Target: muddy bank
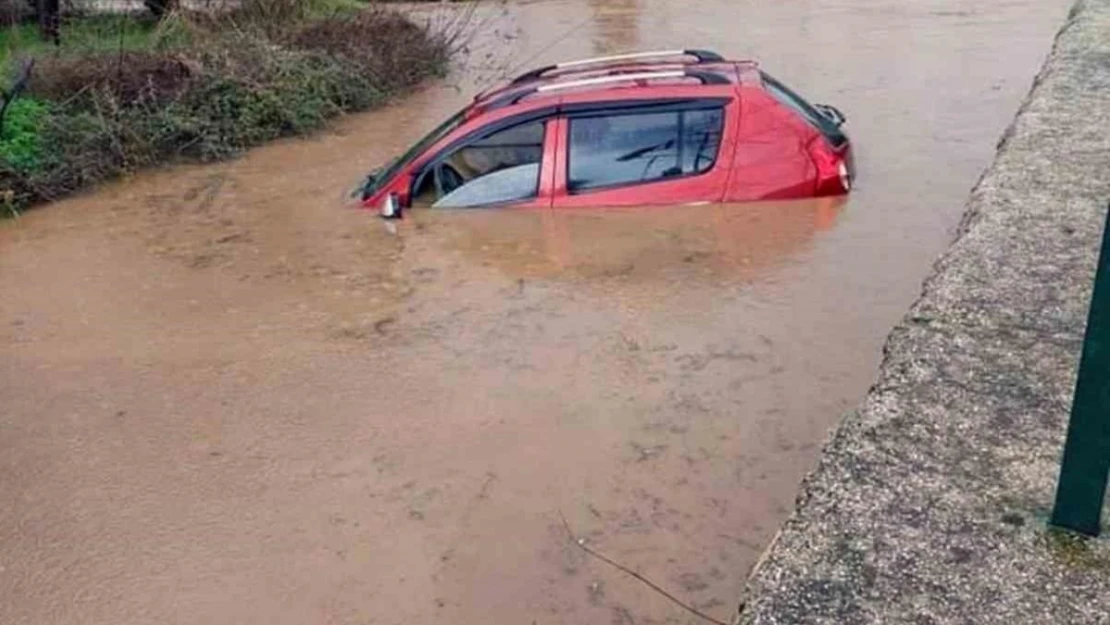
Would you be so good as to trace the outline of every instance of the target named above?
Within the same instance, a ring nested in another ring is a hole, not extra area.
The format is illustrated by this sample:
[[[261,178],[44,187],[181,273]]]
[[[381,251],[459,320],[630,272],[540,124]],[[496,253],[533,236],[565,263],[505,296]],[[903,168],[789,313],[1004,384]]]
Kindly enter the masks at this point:
[[[1073,9],[1022,111],[1005,135],[996,160],[972,194],[961,235],[926,282],[923,294],[888,340],[879,379],[861,407],[846,418],[823,453],[819,468],[805,480],[794,514],[750,583],[742,623],[1104,623],[1110,608],[1110,543],[1063,538],[1046,532],[1045,521],[1051,507],[1110,190],[1110,143],[1104,130],[1110,118],[1109,1],[1081,0]]]
[[[511,5],[497,17],[501,36],[475,43],[475,55],[500,47],[519,63],[537,64],[633,48],[670,48],[696,42],[734,56],[754,56],[799,91],[843,108],[860,155],[861,187],[846,201],[591,212],[412,212],[391,235],[373,215],[346,209],[344,195],[363,173],[391,158],[464,102],[490,76],[466,73],[371,114],[344,118],[327,133],[261,147],[232,162],[146,173],[0,224],[0,498],[0,621],[7,623],[482,623],[688,623],[686,613],[567,543],[559,515],[598,549],[724,621],[733,616],[746,572],[784,518],[829,426],[867,391],[883,339],[959,221],[960,206],[1017,107],[1067,8],[1066,1],[1010,3],[979,12],[956,0],[920,4],[825,1],[760,6],[723,0],[695,13],[668,2],[560,0]]]

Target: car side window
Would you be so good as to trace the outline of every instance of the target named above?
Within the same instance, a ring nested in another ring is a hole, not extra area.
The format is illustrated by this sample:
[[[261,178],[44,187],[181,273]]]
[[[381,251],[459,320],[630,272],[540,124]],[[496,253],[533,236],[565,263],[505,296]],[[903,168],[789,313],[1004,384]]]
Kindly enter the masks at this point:
[[[570,119],[570,136],[568,158],[568,190],[573,193],[608,187],[649,182],[704,173],[713,167],[720,146],[723,124],[723,108],[716,108],[644,113],[628,113],[574,118]]]
[[[535,120],[504,129],[465,144],[443,157],[437,158],[436,163],[426,170],[417,183],[414,195],[414,203],[441,208],[477,207],[531,199],[538,194],[540,168],[543,152],[545,120]]]

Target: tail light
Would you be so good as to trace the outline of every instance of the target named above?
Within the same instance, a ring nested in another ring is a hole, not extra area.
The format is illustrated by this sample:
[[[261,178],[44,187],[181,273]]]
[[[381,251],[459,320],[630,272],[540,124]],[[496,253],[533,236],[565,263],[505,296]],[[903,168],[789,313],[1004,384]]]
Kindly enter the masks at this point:
[[[817,182],[816,195],[820,196],[829,195],[838,195],[846,193],[851,190],[851,173],[847,164],[842,156],[831,148],[820,136],[809,144],[808,152],[817,169]]]
[[[840,181],[842,186],[845,191],[851,191],[851,178],[847,164],[843,161],[841,161],[838,167]]]

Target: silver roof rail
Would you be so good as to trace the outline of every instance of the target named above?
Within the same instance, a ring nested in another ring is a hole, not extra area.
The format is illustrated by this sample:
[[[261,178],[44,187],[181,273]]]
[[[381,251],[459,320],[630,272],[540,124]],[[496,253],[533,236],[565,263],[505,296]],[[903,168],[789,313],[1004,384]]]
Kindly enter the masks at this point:
[[[675,57],[693,57],[697,63],[720,62],[726,60],[719,54],[708,50],[686,49],[674,49],[623,54],[568,61],[535,69],[513,79],[510,84],[517,84],[542,77],[546,73],[560,70],[585,67],[595,65],[605,65],[625,61],[642,61],[652,59],[663,59]]]
[[[608,76],[603,76],[549,84],[538,86],[535,91],[540,93],[558,90],[611,83],[653,79],[680,78],[687,77],[687,73],[683,70],[669,70],[665,71],[630,73]]]
[[[693,56],[702,62],[702,58],[698,53],[703,51],[690,51],[678,49],[680,50],[670,50],[650,51],[598,57],[586,59],[563,62],[555,65],[556,69],[562,69],[587,65],[602,64],[606,64],[618,61],[622,61],[641,60],[653,58],[661,58],[683,56]]]
[[[728,78],[717,73],[692,69],[678,69],[676,70],[664,70],[618,74],[558,82],[536,86],[525,86],[493,98],[489,103],[486,110],[494,110],[515,104],[530,95],[580,87],[635,81],[675,78],[691,78],[699,80],[703,85],[729,85],[733,83]]]

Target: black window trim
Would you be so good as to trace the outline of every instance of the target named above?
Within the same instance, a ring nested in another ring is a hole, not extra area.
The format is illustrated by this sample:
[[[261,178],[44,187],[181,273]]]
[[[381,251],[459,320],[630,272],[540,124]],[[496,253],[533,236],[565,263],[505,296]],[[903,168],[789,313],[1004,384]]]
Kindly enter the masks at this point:
[[[579,190],[572,190],[570,184],[570,124],[567,125],[567,139],[565,143],[566,169],[566,179],[564,183],[567,194],[576,196],[599,192],[631,187],[644,187],[707,175],[715,171],[719,166],[721,149],[724,144],[724,131],[726,124],[728,106],[736,99],[731,97],[718,97],[714,98],[690,98],[663,100],[653,100],[646,104],[629,106],[629,101],[619,101],[604,103],[614,105],[602,107],[587,105],[579,111],[567,110],[565,115],[567,119],[609,116],[709,110],[720,109],[722,113],[721,124],[722,137],[717,147],[717,152],[712,166],[704,171],[645,181],[624,182],[595,186]]]

